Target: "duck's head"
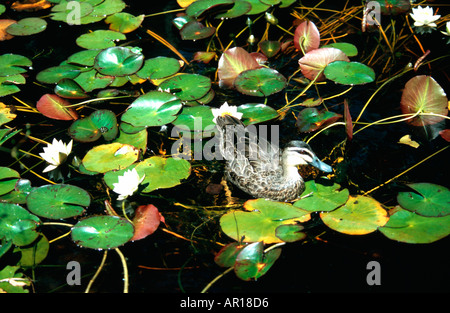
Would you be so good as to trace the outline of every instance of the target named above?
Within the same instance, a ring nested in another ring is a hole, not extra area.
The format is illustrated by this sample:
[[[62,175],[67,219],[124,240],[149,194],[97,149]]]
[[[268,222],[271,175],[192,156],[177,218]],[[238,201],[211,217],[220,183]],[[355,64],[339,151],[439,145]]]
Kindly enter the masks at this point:
[[[332,167],[325,163],[320,160],[314,153],[309,145],[302,141],[290,141],[283,151],[283,161],[286,166],[309,165],[313,166],[324,172],[328,173],[332,172]]]

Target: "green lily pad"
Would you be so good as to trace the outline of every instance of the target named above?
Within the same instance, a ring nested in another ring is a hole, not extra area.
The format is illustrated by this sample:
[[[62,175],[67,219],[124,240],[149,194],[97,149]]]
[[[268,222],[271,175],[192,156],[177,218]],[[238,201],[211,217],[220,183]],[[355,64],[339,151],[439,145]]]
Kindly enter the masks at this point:
[[[279,257],[281,253],[281,249],[273,249],[264,254],[263,250],[264,246],[263,242],[256,242],[247,245],[242,249],[238,255],[234,266],[234,270],[237,277],[245,281],[256,280],[262,276],[267,273],[267,272]]]
[[[272,41],[267,40],[259,42],[258,46],[259,46],[263,54],[269,58],[274,56],[280,51],[281,47],[281,43],[278,41]]]
[[[425,244],[434,242],[447,236],[450,234],[450,217],[449,215],[442,217],[425,217],[409,211],[397,207],[391,215],[389,221],[384,226],[379,228],[380,232],[390,239],[408,243]]]
[[[64,98],[73,99],[83,99],[89,97],[89,95],[85,93],[81,86],[72,79],[68,78],[63,78],[56,85],[54,90],[57,95]]]
[[[82,247],[94,249],[114,249],[128,242],[132,238],[134,231],[133,225],[123,218],[116,216],[93,216],[82,220],[73,226],[71,232],[72,240],[78,245]]]
[[[288,203],[276,202],[263,199],[256,199],[254,200],[248,200],[244,205],[245,211],[235,210],[229,212],[223,215],[220,219],[220,225],[224,233],[235,240],[239,240],[243,242],[253,242],[262,241],[267,244],[270,243],[278,243],[283,241],[276,235],[276,228],[282,225],[294,224],[308,220],[310,217],[308,212],[295,207]]]
[[[318,212],[316,211],[326,212],[331,211],[342,205],[347,202],[349,197],[349,193],[348,189],[340,190],[340,185],[335,183],[325,185],[312,180],[305,183],[305,190],[302,194],[303,198],[295,202],[293,205],[307,211],[312,212]]]
[[[296,125],[300,132],[310,132],[315,131],[328,125],[336,121],[342,117],[342,115],[326,110],[319,111],[314,107],[309,107],[311,108],[306,108],[299,112],[295,126]]]
[[[246,1],[235,1],[233,7],[227,11],[226,12],[215,15],[215,19],[224,19],[235,18],[246,14],[250,11],[252,7],[250,3]]]
[[[17,204],[3,203],[0,202],[0,233],[2,234],[2,238],[8,241],[12,241],[15,246],[24,246],[30,244],[38,237],[39,233],[37,229],[41,222],[39,218]]]
[[[82,162],[86,170],[99,173],[105,173],[112,170],[118,170],[126,168],[136,161],[139,155],[139,150],[131,145],[123,144],[115,142],[116,143],[105,144],[97,146],[88,151],[82,160]]]
[[[8,193],[1,196],[0,197],[0,201],[3,202],[19,204],[25,204],[26,202],[26,198],[30,192],[34,189],[31,185],[31,182],[27,179],[19,179],[16,183],[13,190]]]
[[[271,120],[278,117],[279,115],[277,111],[269,106],[264,104],[250,103],[248,104],[244,104],[237,107],[238,112],[243,114],[241,119],[244,124],[247,125],[259,123]]]
[[[97,55],[95,59],[94,68],[100,73],[104,75],[119,76],[126,76],[131,75],[135,73],[142,67],[144,60],[144,56],[140,53],[135,52],[131,49],[124,47],[111,47],[104,50]]]
[[[69,23],[74,16],[74,10],[73,6],[69,5],[69,1],[63,0],[51,8],[51,12],[50,19],[58,21],[67,22]],[[77,16],[75,17],[79,18],[89,15],[93,10],[93,5],[85,1],[78,1],[78,5],[76,10]]]
[[[54,84],[58,83],[60,80],[65,78],[72,79],[76,78],[80,74],[80,70],[77,66],[69,65],[60,65],[45,69],[41,71],[36,75],[36,79],[41,83]]]
[[[184,107],[182,111],[172,123],[174,125],[178,128],[182,130],[195,131],[203,131],[209,128],[211,129],[215,125],[212,121],[214,117],[211,110],[211,107],[207,106],[195,106],[193,107]]]
[[[29,289],[23,289],[27,286],[30,286],[31,282],[30,278],[22,277],[25,275],[19,271],[22,268],[19,266],[12,266],[8,265],[3,267],[0,273],[0,290],[10,294],[17,293],[29,293]],[[14,278],[25,285],[14,285],[8,282],[9,278]]]
[[[162,90],[171,90],[169,92],[174,94],[183,101],[187,101],[196,100],[204,96],[208,93],[211,88],[211,80],[207,77],[202,75],[196,74],[182,74],[167,79],[162,82],[159,86]]]
[[[26,57],[21,55],[13,54],[4,54],[0,56],[0,76],[9,76],[17,74],[24,73],[28,70],[22,67],[32,67],[32,61]]]
[[[18,263],[23,267],[31,267],[35,266],[43,261],[47,257],[49,249],[49,242],[47,238],[40,232],[38,239],[31,246],[21,247],[16,247],[13,252],[21,252],[21,257]]]
[[[250,3],[251,5],[251,9],[248,13],[247,11],[247,15],[255,15],[264,12],[270,8],[270,5],[265,4],[263,3],[259,0],[245,0],[245,1]]]
[[[348,57],[352,57],[357,55],[358,53],[357,47],[354,45],[349,43],[341,42],[335,42],[337,43],[332,43],[322,46],[322,48],[327,48],[331,47],[332,48],[336,48],[340,50],[345,53]]]
[[[122,122],[128,123],[136,127],[144,126],[142,127],[161,126],[173,121],[176,117],[175,115],[179,112],[182,107],[182,103],[178,97],[166,92],[151,91],[139,97],[129,106],[127,110],[122,116]]]
[[[198,40],[210,37],[211,36],[216,32],[216,28],[214,27],[206,27],[201,23],[197,21],[190,21],[184,25],[180,31],[181,38],[184,40]]]
[[[247,245],[236,242],[235,242],[228,244],[221,249],[216,255],[214,259],[215,263],[220,266],[223,267],[230,267],[234,266],[236,259],[236,258],[239,253],[239,252]]]
[[[102,1],[96,0],[89,0],[89,3],[93,6],[93,10],[90,14],[79,19],[80,24],[88,24],[98,22],[104,19],[108,16],[117,13],[121,12],[127,5],[121,0],[106,0]]]
[[[139,77],[145,79],[159,79],[171,76],[177,73],[181,67],[180,62],[176,59],[168,57],[164,57],[160,56],[146,60],[143,66],[136,74]]]
[[[130,134],[121,131],[119,137],[115,139],[115,142],[132,145],[133,146],[143,151],[146,151],[147,143],[148,133],[146,129],[144,129],[136,133]]]
[[[34,17],[26,18],[20,20],[16,23],[10,25],[6,28],[6,32],[11,35],[16,36],[26,36],[36,34],[41,32],[45,30],[47,26],[47,22],[43,19]]]
[[[138,16],[135,16],[131,14],[123,12],[119,12],[109,16],[105,19],[105,23],[110,24],[110,30],[117,31],[123,33],[127,33],[131,32],[135,30],[140,26],[146,16],[142,14]]]
[[[416,183],[407,185],[414,191],[404,192],[400,192],[397,197],[397,202],[401,205],[403,209],[428,217],[437,217],[450,215],[450,190],[447,188],[439,185],[428,183]]]
[[[375,74],[373,70],[369,67],[361,63],[357,62],[335,61],[329,64],[325,67],[324,74],[326,78],[338,83],[346,85],[357,85],[366,84],[375,81]]]
[[[102,136],[107,141],[115,139],[118,133],[118,128],[116,115],[112,111],[108,110],[96,110],[89,116],[85,118],[77,120],[72,124],[68,130],[68,134],[75,140],[82,142],[92,142],[98,140]]]
[[[20,177],[20,174],[16,171],[7,167],[0,167],[0,195],[4,195],[4,194],[8,193],[14,189],[16,184]]]
[[[96,89],[102,89],[107,87],[114,81],[114,77],[110,76],[105,76],[100,74],[95,70],[93,69],[85,72],[83,72],[74,79],[75,83],[76,82],[82,87],[85,92],[90,92]]]
[[[364,196],[355,196],[357,197],[350,196],[346,204],[331,212],[321,212],[320,217],[325,224],[332,229],[342,233],[353,235],[361,235],[370,233],[375,231],[377,228],[385,225],[389,219],[387,212],[381,205],[379,202],[372,198]]]
[[[116,46],[115,42],[121,40],[126,40],[126,36],[119,32],[108,30],[97,30],[92,32],[81,35],[76,40],[77,45],[83,48],[88,49],[104,49]]]
[[[73,54],[67,58],[67,63],[75,64],[84,66],[89,67],[90,67],[94,66],[95,58],[102,50],[100,49],[92,49],[88,50],[84,50],[77,52]]]
[[[209,10],[221,8],[221,9],[231,7],[234,1],[232,0],[199,0],[192,2],[186,9],[186,14],[197,19],[198,18],[204,14]]]
[[[258,69],[253,69],[242,72],[238,75],[234,81],[234,85],[238,91],[246,95],[262,97],[267,97],[284,89],[287,83],[286,78],[276,70],[268,68],[260,68]]]
[[[338,61],[342,61],[349,62],[349,59],[347,55],[339,49],[330,47],[332,48],[322,48],[314,49],[305,54],[298,62],[303,75],[310,80],[322,81],[325,80],[325,76],[323,72],[327,65],[333,62]]]
[[[77,186],[62,184],[57,184],[53,185],[46,185],[36,188],[30,192],[27,198],[27,208],[33,213],[39,216],[52,219],[61,219],[78,216],[85,212],[85,207],[90,206],[90,195],[83,189]]]
[[[1,97],[13,94],[19,92],[20,92],[20,88],[15,85],[7,84],[0,84],[0,97]]]
[[[275,231],[275,235],[283,241],[286,242],[293,242],[297,241],[302,240],[306,237],[306,233],[305,233],[301,231],[305,228],[301,225],[299,224],[289,224],[285,225],[281,225],[277,227]]]

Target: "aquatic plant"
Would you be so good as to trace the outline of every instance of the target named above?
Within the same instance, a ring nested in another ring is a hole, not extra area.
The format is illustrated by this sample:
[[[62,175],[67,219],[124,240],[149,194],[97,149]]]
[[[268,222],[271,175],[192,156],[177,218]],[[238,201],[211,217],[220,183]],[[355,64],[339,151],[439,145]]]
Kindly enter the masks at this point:
[[[335,9],[323,8],[324,0],[311,7],[291,0],[216,0],[178,1],[180,14],[170,20],[178,37],[167,39],[151,30],[154,17],[175,12],[128,14],[126,0],[96,0],[82,1],[48,0],[25,5],[19,2],[0,6],[0,40],[13,44],[0,57],[0,144],[5,157],[0,169],[0,257],[8,262],[13,252],[21,255],[20,261],[0,269],[0,290],[8,292],[29,292],[32,281],[23,275],[28,271],[32,272],[46,260],[51,245],[66,237],[77,247],[100,250],[106,259],[107,251],[114,250],[121,258],[124,274],[124,292],[129,288],[127,261],[120,248],[155,234],[158,230],[199,247],[208,243],[209,259],[244,281],[261,279],[280,257],[284,245],[321,239],[311,229],[310,224],[320,224],[325,231],[357,236],[379,232],[388,239],[406,243],[432,243],[450,235],[450,190],[441,184],[418,181],[407,173],[448,148],[448,98],[442,86],[442,62],[449,57],[444,52],[427,50],[429,32],[448,35],[449,15],[435,15],[430,7],[423,8],[406,1],[371,1],[379,4],[380,12],[361,4]],[[246,126],[264,123],[281,126],[283,137],[293,136],[314,144],[333,166],[334,172],[323,179],[305,169],[306,189],[299,200],[288,203],[238,196],[227,189],[219,192],[224,185],[209,183],[221,163],[202,155],[214,139],[214,118],[224,111],[239,116]],[[351,172],[356,159],[351,146],[368,130],[389,129],[390,125],[400,125],[417,140],[401,141],[407,156],[415,148],[434,143],[437,147],[422,160],[402,163],[401,172],[388,178],[372,174],[368,183]],[[55,26],[63,28],[70,40],[64,52],[23,50],[19,55],[15,42],[59,31]],[[401,86],[401,96],[395,101],[388,95],[394,82]],[[196,53],[188,54],[169,40],[193,46]],[[60,227],[68,231],[50,240],[45,234]],[[382,113],[373,108],[375,101],[392,105]],[[154,55],[153,47],[165,50],[165,55]],[[207,292],[218,279],[213,279],[202,291]],[[200,237],[195,234],[198,229],[207,229]],[[31,10],[38,10],[40,17],[35,17]],[[94,278],[84,291],[90,291]],[[210,190],[207,196],[198,190]]]

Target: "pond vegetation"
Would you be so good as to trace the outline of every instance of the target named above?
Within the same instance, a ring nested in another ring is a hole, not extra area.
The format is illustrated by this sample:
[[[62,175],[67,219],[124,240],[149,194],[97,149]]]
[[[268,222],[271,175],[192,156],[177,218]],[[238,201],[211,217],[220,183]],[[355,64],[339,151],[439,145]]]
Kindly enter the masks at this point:
[[[73,260],[83,263],[83,284],[78,291],[112,291],[96,280],[104,271],[122,274],[124,292],[148,289],[133,286],[143,271],[162,270],[161,281],[174,280],[178,291],[186,291],[181,279],[189,267],[206,271],[197,283],[191,282],[191,290],[207,292],[232,270],[237,281],[244,281],[250,290],[255,280],[264,280],[278,262],[284,262],[282,249],[300,251],[309,245],[332,242],[331,235],[363,238],[378,234],[377,240],[391,241],[416,247],[443,242],[450,233],[450,192],[448,182],[449,103],[447,98],[450,27],[448,4],[422,1],[378,0],[365,5],[357,1],[240,0],[176,0],[156,9],[136,1],[114,0],[7,1],[0,5],[0,142],[2,158],[0,166],[0,292],[49,292],[76,288],[66,285],[66,264]],[[320,159],[334,168],[330,174],[305,166],[299,167],[306,189],[296,201],[282,202],[261,198],[255,199],[224,180],[224,162],[209,155],[216,130],[214,110],[228,103],[245,125],[279,126],[280,144],[299,139],[309,144]],[[175,256],[178,263],[170,266],[170,259]],[[115,252],[121,261],[110,257]]]

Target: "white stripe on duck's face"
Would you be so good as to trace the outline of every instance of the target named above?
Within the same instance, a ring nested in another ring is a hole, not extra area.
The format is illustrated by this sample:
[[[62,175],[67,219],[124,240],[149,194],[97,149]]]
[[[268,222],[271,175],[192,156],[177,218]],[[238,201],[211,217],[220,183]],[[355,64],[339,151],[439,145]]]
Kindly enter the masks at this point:
[[[306,165],[312,163],[314,159],[316,156],[309,150],[304,148],[294,147],[287,147],[285,153],[286,153],[285,160],[285,164],[288,166]]]

